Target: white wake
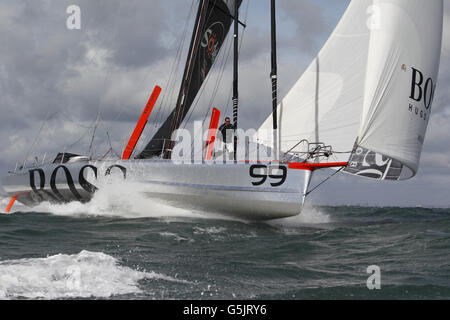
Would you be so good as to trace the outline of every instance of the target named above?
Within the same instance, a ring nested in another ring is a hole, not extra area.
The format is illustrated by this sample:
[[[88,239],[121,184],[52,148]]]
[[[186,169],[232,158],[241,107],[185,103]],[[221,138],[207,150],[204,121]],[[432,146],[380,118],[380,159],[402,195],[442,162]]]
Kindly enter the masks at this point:
[[[139,192],[139,186],[132,183],[126,183],[116,184],[112,182],[101,185],[99,189],[88,203],[81,203],[76,201],[64,204],[56,204],[45,202],[31,208],[15,204],[12,211],[31,212],[42,212],[60,216],[72,216],[76,217],[83,216],[102,216],[127,218],[166,217],[187,217],[200,218],[204,217],[201,213],[172,206],[168,203],[155,199],[151,199]]]
[[[333,222],[329,214],[324,211],[320,208],[315,207],[307,203],[299,215],[293,217],[271,221],[267,223],[281,229],[285,234],[297,233],[299,228],[316,225],[319,226],[327,224]]]
[[[229,220],[247,222],[239,218],[202,211],[181,208],[163,200],[148,197],[141,192],[142,188],[136,183],[131,182],[123,183],[116,183],[113,179],[99,185],[99,189],[88,203],[72,202],[64,204],[56,204],[45,202],[31,208],[23,205],[17,201],[10,212],[37,212],[48,213],[59,216],[83,217],[88,216],[98,217],[96,216],[127,218],[133,219],[138,218],[188,218]],[[289,227],[293,227],[304,224],[322,224],[330,222],[330,216],[319,209],[307,204],[303,209],[300,215],[290,218],[286,218],[275,221],[271,224]],[[9,198],[0,199],[1,206],[0,210],[4,210],[9,202]]]
[[[86,298],[95,297],[104,298],[126,294],[137,294],[141,292],[138,282],[143,279],[159,279],[167,281],[186,282],[165,275],[152,272],[137,271],[119,264],[118,260],[106,254],[99,252],[82,251],[78,254],[70,255],[60,254],[43,258],[35,258],[0,261],[0,299],[14,299],[19,298],[42,299]]]

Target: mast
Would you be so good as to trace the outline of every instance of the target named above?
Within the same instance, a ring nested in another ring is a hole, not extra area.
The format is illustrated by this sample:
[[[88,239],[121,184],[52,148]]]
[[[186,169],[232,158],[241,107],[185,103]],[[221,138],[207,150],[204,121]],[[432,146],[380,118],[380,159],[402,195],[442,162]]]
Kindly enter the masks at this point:
[[[271,57],[272,69],[271,73],[272,89],[272,102],[273,134],[273,156],[275,161],[279,160],[278,139],[278,128],[277,111],[278,101],[277,92],[277,56],[276,33],[276,9],[275,0],[271,0],[271,48],[272,52]]]
[[[235,7],[235,1],[240,6],[242,0],[199,0],[198,7],[197,16],[191,40],[190,46],[177,100],[174,108],[170,114],[159,128],[145,148],[135,157],[138,159],[145,159],[162,156],[167,159],[171,157],[170,150],[175,142],[172,142],[168,145],[163,142],[171,139],[173,132],[179,128],[186,117],[192,105],[214,64],[232,24]],[[162,153],[162,149],[170,149]]]
[[[209,0],[202,0],[198,12],[195,30],[191,43],[188,57],[186,67],[184,74],[175,110],[175,116],[170,129],[169,134],[169,140],[166,151],[163,150],[165,159],[170,159],[171,155],[171,150],[173,146],[171,139],[173,132],[178,129],[181,123],[185,100],[194,69],[194,61],[196,56],[199,49],[199,44],[201,40],[201,33],[203,29],[205,22],[208,5]]]
[[[237,161],[237,140],[236,131],[238,124],[238,106],[239,102],[238,85],[238,65],[239,43],[239,5],[238,1],[235,1],[234,12],[234,52],[233,75],[233,114],[234,136],[234,160]]]

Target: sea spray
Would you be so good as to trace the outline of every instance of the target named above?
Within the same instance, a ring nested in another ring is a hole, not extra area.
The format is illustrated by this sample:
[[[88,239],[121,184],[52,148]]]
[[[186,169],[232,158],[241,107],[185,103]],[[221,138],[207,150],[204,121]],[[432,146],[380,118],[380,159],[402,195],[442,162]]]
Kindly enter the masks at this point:
[[[111,175],[94,182],[99,189],[94,193],[93,197],[88,203],[83,203],[75,201],[62,204],[43,202],[33,207],[29,207],[15,204],[13,208],[12,212],[36,212],[49,213],[54,215],[78,217],[85,216],[97,216],[116,217],[133,219],[138,218],[158,218],[171,219],[184,218],[207,219],[234,220],[238,219],[216,213],[212,213],[204,211],[185,209],[179,206],[175,206],[168,201],[148,196],[144,191],[146,186],[139,182],[134,181],[130,178],[125,181],[119,176]],[[87,177],[87,180],[94,183],[93,177]],[[5,208],[8,202],[5,199]]]
[[[162,217],[194,217],[201,218],[202,215],[192,211],[174,207],[165,201],[147,197],[142,191],[141,185],[137,182],[131,181],[116,183],[117,177],[112,176],[97,182],[98,189],[91,200],[87,203],[73,202],[62,204],[56,204],[45,202],[31,208],[20,208],[27,212],[44,212],[62,216],[103,216],[127,218]]]
[[[299,215],[288,218],[280,219],[268,222],[270,224],[282,226],[291,227],[302,226],[306,224],[324,224],[332,222],[330,216],[323,208],[315,207],[309,204],[306,204]]]
[[[173,282],[188,283],[187,281],[179,280],[160,273],[139,271],[120,265],[119,260],[101,252],[92,252],[84,250],[79,253],[71,255],[61,254],[51,256],[44,258],[34,258],[0,261],[0,299],[11,299],[18,298],[41,299],[80,298],[98,297],[105,298],[117,295],[130,294],[137,294],[141,292],[138,282],[143,279],[154,279]]]

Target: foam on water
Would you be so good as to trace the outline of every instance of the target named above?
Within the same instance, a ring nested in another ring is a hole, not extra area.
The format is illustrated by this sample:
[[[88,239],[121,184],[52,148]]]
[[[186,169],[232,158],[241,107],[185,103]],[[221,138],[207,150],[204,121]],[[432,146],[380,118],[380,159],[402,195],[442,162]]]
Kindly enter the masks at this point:
[[[195,242],[193,241],[195,240],[182,237],[175,233],[169,232],[162,232],[158,233],[160,236],[168,238],[171,238],[177,241],[184,241]]]
[[[143,279],[156,279],[174,282],[188,282],[153,272],[143,272],[119,265],[119,261],[113,257],[100,252],[82,251],[78,254],[70,255],[60,254],[43,258],[36,258],[0,261],[0,299],[13,299],[18,298],[41,299],[82,298],[97,297],[104,298],[119,295],[140,293],[138,282]]]
[[[325,213],[322,209],[315,207],[307,203],[302,210],[301,214],[293,217],[271,221],[267,223],[269,224],[282,229],[289,233],[290,232],[300,227],[304,227],[306,225],[318,225],[325,224],[333,222],[332,221],[329,214]]]
[[[150,198],[141,192],[142,186],[132,181],[116,183],[115,177],[97,183],[99,189],[90,201],[86,203],[74,201],[69,203],[57,204],[46,202],[41,203],[33,207],[28,207],[20,204],[17,200],[10,213],[17,212],[39,212],[48,213],[59,216],[83,217],[88,216],[98,216],[115,217],[135,219],[136,218],[176,218],[174,219],[183,218],[210,219],[241,221],[240,219],[216,213],[212,213],[204,211],[197,211],[181,208],[161,199]],[[1,204],[5,209],[10,199],[3,199]]]
[[[1,210],[4,210],[8,204],[10,200],[7,198],[0,195],[0,202]]]
[[[239,221],[245,223],[249,221],[233,217],[202,211],[195,211],[174,206],[163,200],[148,197],[141,192],[142,188],[139,184],[132,181],[123,182],[122,179],[119,184],[114,176],[109,179],[97,182],[99,189],[88,203],[73,202],[62,204],[53,204],[48,202],[44,202],[32,208],[22,205],[17,200],[10,212],[42,212],[49,213],[60,216],[83,217],[88,216],[101,216],[127,218],[184,218],[213,219]],[[303,209],[301,214],[294,217],[277,220],[272,224],[288,227],[293,227],[305,224],[318,224],[329,223],[330,219],[329,215],[310,205],[306,205]],[[6,208],[9,202],[9,198],[0,199],[2,208]]]
[[[103,216],[127,218],[166,217],[188,217],[201,218],[205,216],[200,213],[172,206],[168,203],[155,199],[151,199],[139,192],[139,185],[132,183],[120,183],[114,184],[112,180],[108,183],[104,183],[94,195],[92,199],[88,203],[72,202],[64,204],[52,204],[48,202],[44,202],[32,208],[23,207],[13,207],[14,211],[31,212],[44,212],[62,216]]]

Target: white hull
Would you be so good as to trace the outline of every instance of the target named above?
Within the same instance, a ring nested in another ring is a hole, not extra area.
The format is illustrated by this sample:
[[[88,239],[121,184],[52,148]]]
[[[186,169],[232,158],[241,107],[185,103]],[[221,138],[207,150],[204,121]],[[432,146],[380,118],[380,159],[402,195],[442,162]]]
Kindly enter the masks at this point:
[[[225,164],[206,163],[194,164],[175,164],[170,161],[156,160],[133,160],[129,161],[82,161],[74,163],[53,164],[12,173],[2,179],[4,187],[11,197],[21,194],[17,200],[29,206],[44,201],[58,202],[77,201],[89,201],[96,189],[106,182],[117,184],[117,187],[134,189],[149,198],[149,210],[151,210],[151,199],[162,199],[176,206],[230,215],[255,220],[277,219],[296,215],[301,212],[304,177],[302,170],[290,170],[287,164],[237,163]]]

